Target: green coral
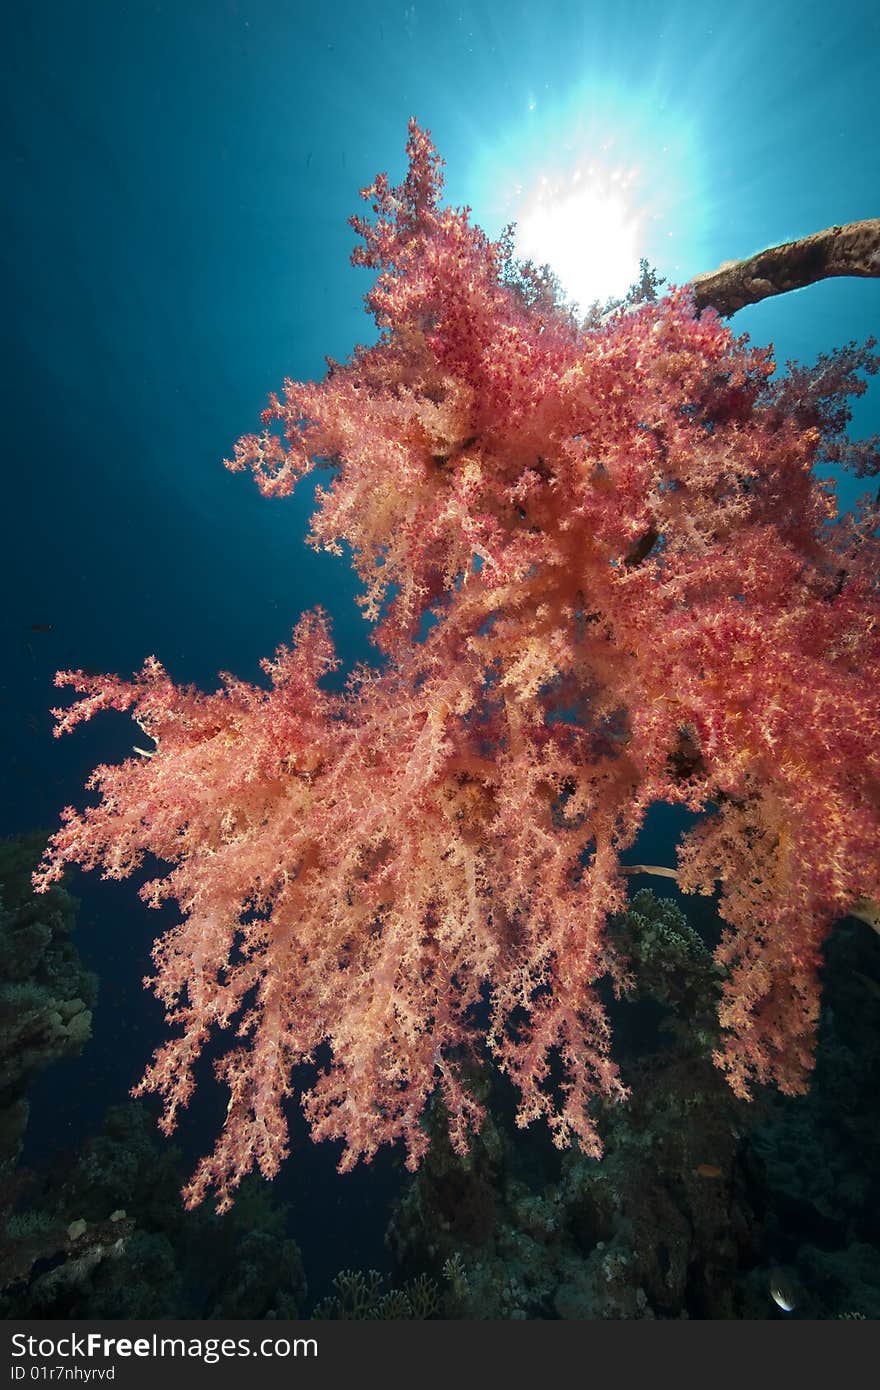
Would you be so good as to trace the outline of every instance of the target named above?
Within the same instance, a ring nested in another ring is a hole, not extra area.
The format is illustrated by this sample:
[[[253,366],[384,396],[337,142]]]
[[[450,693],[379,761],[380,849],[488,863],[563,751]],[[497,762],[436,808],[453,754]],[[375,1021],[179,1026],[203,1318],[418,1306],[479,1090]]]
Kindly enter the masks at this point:
[[[634,895],[626,911],[614,917],[610,925],[611,936],[618,950],[629,960],[631,968],[630,999],[650,999],[667,1011],[661,1027],[675,1036],[677,1044],[708,1056],[717,1045],[718,1034],[717,1013],[721,973],[701,935],[691,925],[673,899],[656,897],[649,889],[642,889]]]

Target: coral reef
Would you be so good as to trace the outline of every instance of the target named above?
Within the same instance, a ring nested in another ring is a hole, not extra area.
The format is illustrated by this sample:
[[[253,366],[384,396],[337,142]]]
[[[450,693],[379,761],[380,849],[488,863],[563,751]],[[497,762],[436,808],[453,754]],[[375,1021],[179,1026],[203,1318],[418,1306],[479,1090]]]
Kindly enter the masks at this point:
[[[7,1317],[118,1318],[295,1318],[302,1315],[307,1287],[299,1249],[287,1233],[287,1215],[263,1184],[251,1179],[243,1185],[234,1211],[223,1218],[203,1209],[190,1214],[180,1209],[179,1192],[182,1179],[180,1155],[163,1143],[144,1107],[131,1103],[110,1109],[101,1133],[87,1140],[77,1152],[63,1155],[49,1171],[31,1175],[27,1209],[13,1214],[10,1222],[21,1239],[28,1232],[41,1243],[33,1268],[21,1268],[0,1279],[0,1313]]]
[[[97,976],[84,969],[70,939],[78,902],[59,884],[42,897],[35,895],[30,878],[46,847],[47,835],[38,832],[0,841],[0,1169],[16,1164],[27,1119],[26,1091],[34,1076],[58,1058],[76,1056],[90,1036],[92,1010],[97,996]]]

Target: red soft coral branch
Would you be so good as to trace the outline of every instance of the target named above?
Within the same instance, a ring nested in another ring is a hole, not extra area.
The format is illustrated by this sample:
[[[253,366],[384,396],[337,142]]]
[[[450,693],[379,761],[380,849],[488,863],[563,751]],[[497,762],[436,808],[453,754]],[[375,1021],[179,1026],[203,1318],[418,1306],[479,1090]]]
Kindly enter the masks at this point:
[[[870,506],[840,522],[815,462],[845,456],[846,403],[875,359],[857,348],[774,383],[772,354],[734,337],[711,310],[697,317],[687,290],[582,331],[530,274],[510,276],[505,249],[440,202],[441,168],[428,134],[411,123],[407,178],[395,189],[383,175],[364,193],[375,215],[353,220],[364,244],[353,259],[380,272],[368,302],[382,333],[317,384],[287,383],[264,414],[265,433],[240,440],[231,467],[252,469],[264,493],[286,494],[319,458],[334,464],[333,484],[319,493],[311,541],[337,552],[349,545],[386,665],[361,669],[339,697],[321,686],[336,657],[321,614],[304,617],[257,687],[228,677],[212,696],[174,684],[155,660],[131,681],[64,673],[81,698],[57,719],[60,733],[106,708],[130,710],[155,745],[91,778],[100,800],[80,814],[68,809],[35,881],[43,889],[73,861],[121,878],[152,854],[163,872],[141,891],[150,904],[176,899],[183,917],[156,945],[154,985],[176,1034],[157,1053],[138,1090],[164,1095],[168,1130],[193,1091],[193,1066],[214,1032],[234,1037],[216,1072],[231,1093],[223,1136],[186,1191],[191,1203],[215,1187],[221,1206],[253,1165],[271,1178],[288,1149],[284,1112],[299,1065],[327,1059],[301,1100],[314,1136],[343,1141],[342,1169],[400,1139],[415,1166],[428,1143],[421,1115],[439,1087],[459,1151],[483,1116],[467,1075],[484,1046],[520,1089],[520,1123],[544,1119],[557,1142],[599,1152],[590,1101],[623,1096],[595,984],[604,975],[627,982],[603,926],[626,903],[620,864],[651,804],[662,799],[706,814],[681,848],[678,877],[686,891],[721,892],[724,1040],[716,1059],[740,1095],[768,1080],[797,1091],[812,1063],[820,948],[833,920],[859,900],[880,897],[877,519]]]

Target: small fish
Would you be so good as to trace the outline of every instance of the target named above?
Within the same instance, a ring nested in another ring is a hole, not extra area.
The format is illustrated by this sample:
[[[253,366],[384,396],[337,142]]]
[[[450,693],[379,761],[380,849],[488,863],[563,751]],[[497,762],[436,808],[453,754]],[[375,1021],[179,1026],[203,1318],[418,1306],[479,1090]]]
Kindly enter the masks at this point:
[[[723,1178],[723,1171],[717,1166],[707,1163],[699,1163],[693,1170],[694,1174],[702,1178],[716,1180]]]
[[[777,1267],[771,1270],[769,1285],[770,1296],[780,1309],[786,1312],[792,1312],[796,1306],[796,1300],[791,1283],[781,1269]]]
[[[54,623],[31,623],[30,628],[31,632],[46,633],[54,631]]]

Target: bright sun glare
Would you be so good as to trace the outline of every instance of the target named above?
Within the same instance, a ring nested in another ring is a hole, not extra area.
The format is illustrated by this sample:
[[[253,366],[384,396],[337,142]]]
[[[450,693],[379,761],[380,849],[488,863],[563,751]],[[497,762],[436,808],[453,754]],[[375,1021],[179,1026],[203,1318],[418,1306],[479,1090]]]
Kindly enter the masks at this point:
[[[517,224],[516,249],[518,256],[551,265],[569,297],[584,309],[594,300],[602,301],[628,287],[637,278],[644,231],[633,195],[638,185],[637,170],[606,169],[597,161],[576,169],[569,177],[541,178],[530,194],[525,197]]]
[[[670,284],[681,284],[703,267],[702,243],[706,225],[705,198],[694,126],[687,113],[674,110],[668,95],[653,82],[642,90],[624,89],[611,82],[590,81],[569,92],[565,100],[548,105],[532,95],[520,119],[474,144],[470,186],[481,191],[474,210],[478,223],[497,232],[508,222],[516,223],[515,250],[518,257],[551,266],[568,298],[584,313],[593,302],[622,297],[639,276],[639,261],[644,256]]]

